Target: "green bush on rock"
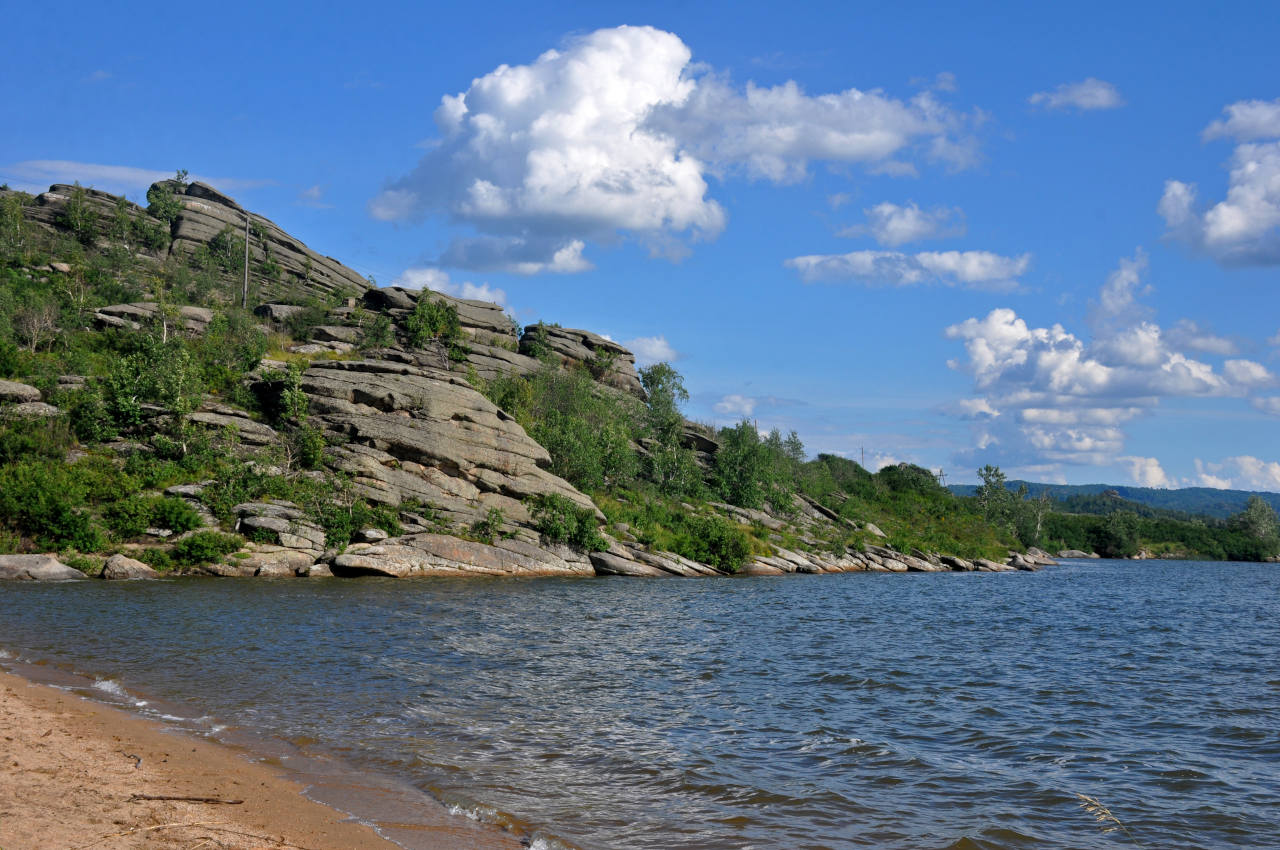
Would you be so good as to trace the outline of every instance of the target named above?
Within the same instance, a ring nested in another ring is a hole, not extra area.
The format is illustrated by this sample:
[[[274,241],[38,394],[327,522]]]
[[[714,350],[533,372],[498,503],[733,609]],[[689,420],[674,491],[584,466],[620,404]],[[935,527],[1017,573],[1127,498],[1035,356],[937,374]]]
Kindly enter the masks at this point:
[[[609,547],[599,532],[594,511],[575,504],[565,496],[558,494],[540,494],[532,500],[531,514],[537,530],[548,542],[567,544],[585,551],[603,551]]]

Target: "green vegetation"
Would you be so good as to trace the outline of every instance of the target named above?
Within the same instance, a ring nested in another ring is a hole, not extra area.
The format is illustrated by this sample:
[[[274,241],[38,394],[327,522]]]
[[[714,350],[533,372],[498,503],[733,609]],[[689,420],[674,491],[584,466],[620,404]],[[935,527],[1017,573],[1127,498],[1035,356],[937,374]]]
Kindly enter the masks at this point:
[[[456,362],[464,361],[470,349],[465,344],[456,306],[441,299],[433,299],[425,291],[419,298],[412,313],[405,319],[404,327],[408,343],[413,347],[422,348],[434,343],[443,346],[450,360]]]
[[[998,468],[987,466],[978,472],[983,481],[970,498],[988,521],[1012,535],[1023,546],[1037,546],[1051,550],[1073,549],[1096,552],[1105,557],[1129,558],[1144,551],[1152,555],[1198,559],[1258,561],[1280,554],[1280,528],[1274,508],[1260,496],[1251,496],[1242,511],[1224,520],[1141,504],[1121,498],[1115,490],[1098,493],[1073,493],[1061,500],[1050,498],[1050,491],[1041,490],[1039,497],[1031,499],[1025,482],[1014,493]]]
[[[400,533],[398,510],[369,503],[343,475],[306,473],[321,466],[326,446],[321,432],[307,424],[307,397],[299,388],[301,369],[295,367],[283,381],[279,399],[267,406],[247,387],[270,342],[253,316],[239,308],[239,283],[225,272],[243,270],[243,235],[228,227],[203,251],[158,262],[134,256],[137,251],[159,251],[168,246],[169,227],[183,207],[172,182],[153,186],[146,213],[117,198],[103,213],[102,200],[76,186],[54,232],[29,220],[30,194],[0,192],[0,376],[34,384],[67,415],[50,419],[0,419],[0,551],[57,550],[73,561],[79,552],[127,551],[161,569],[215,561],[243,545],[240,537],[200,528],[201,516],[189,502],[162,494],[165,487],[213,479],[200,498],[224,528],[235,527],[234,505],[267,498],[294,501],[326,534],[326,544],[341,549],[365,526]],[[191,423],[190,414],[209,396],[257,415],[264,406],[282,411],[275,424],[281,443],[249,451],[230,430],[222,433]],[[93,311],[106,305],[147,300],[157,304],[156,317],[139,329],[93,329]],[[325,319],[328,306],[313,298],[299,298],[305,309],[290,320],[303,339]],[[207,306],[214,316],[201,335],[187,333],[177,305]],[[385,315],[370,320],[372,342],[385,342],[391,327]],[[173,532],[172,547],[145,533],[152,528]],[[61,387],[57,376],[71,374],[87,380]],[[274,258],[268,249],[259,271],[268,276]],[[415,503],[403,508],[431,512]]]
[[[603,551],[609,547],[599,532],[593,511],[575,504],[566,497],[558,494],[545,494],[533,498],[531,513],[537,529],[543,538],[549,542],[567,544],[585,551]]]
[[[502,530],[505,520],[502,510],[495,507],[490,507],[483,517],[475,521],[470,527],[469,532],[476,540],[488,544],[492,544],[496,538],[502,536]]]
[[[162,256],[173,223],[182,210],[181,175],[149,191],[147,211],[75,186],[52,230],[31,215],[32,196],[0,191],[0,378],[16,378],[39,387],[66,415],[52,419],[0,420],[0,550],[59,549],[69,558],[126,548],[167,569],[223,558],[245,542],[233,534],[238,503],[288,500],[325,532],[325,545],[341,550],[366,526],[400,534],[400,511],[420,512],[429,526],[488,542],[518,530],[495,506],[467,528],[451,527],[427,506],[372,504],[367,486],[327,467],[342,455],[337,434],[315,428],[301,375],[313,356],[287,350],[330,319],[332,306],[297,285],[313,275],[309,259],[289,292],[298,309],[270,337],[239,303],[245,232],[229,226],[189,255]],[[1273,504],[1255,497],[1217,520],[1126,501],[1119,492],[1079,493],[1066,503],[1009,483],[999,468],[985,467],[971,496],[956,496],[918,465],[898,464],[873,472],[834,454],[809,459],[797,433],[763,432],[751,421],[716,428],[688,423],[681,410],[689,397],[679,372],[664,362],[639,370],[643,398],[615,388],[617,356],[603,347],[576,366],[554,356],[546,323],[525,332],[519,349],[544,361],[536,373],[484,381],[469,367],[468,379],[549,451],[549,470],[592,496],[616,537],[731,571],[780,549],[840,554],[868,543],[998,560],[1020,547],[1079,548],[1115,556],[1149,553],[1255,560],[1280,553],[1280,530]],[[443,353],[452,363],[465,363],[470,353],[455,304],[425,292],[397,329],[387,315],[344,309],[362,350],[402,344]],[[560,495],[529,500],[530,525],[546,541],[593,552],[608,549],[596,512]],[[272,445],[249,449],[235,435],[197,424],[196,410],[217,411],[227,403],[270,423],[280,438]],[[249,272],[262,287],[278,284],[284,273],[262,226],[249,226],[256,253]],[[152,317],[93,331],[96,309],[111,304],[145,301],[155,305]],[[207,307],[213,318],[200,335],[190,333],[180,305]],[[211,480],[196,504],[164,495],[165,487]],[[251,375],[267,354],[289,367],[269,379]],[[203,506],[222,529],[202,529]],[[151,528],[172,531],[172,543],[161,543]]]

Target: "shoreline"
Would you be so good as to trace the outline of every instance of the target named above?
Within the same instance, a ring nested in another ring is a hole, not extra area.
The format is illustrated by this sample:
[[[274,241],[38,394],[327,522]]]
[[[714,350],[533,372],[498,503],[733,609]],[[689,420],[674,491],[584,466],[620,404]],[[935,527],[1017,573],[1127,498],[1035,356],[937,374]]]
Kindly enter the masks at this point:
[[[390,801],[381,818],[359,818],[345,813],[349,799],[361,802],[354,811],[384,802],[403,789],[380,784],[352,771],[300,771],[284,766],[285,758],[263,757],[259,752],[178,729],[53,684],[25,678],[8,659],[0,670],[0,846],[6,850],[122,850],[126,848],[181,850],[197,846],[225,850],[456,850],[512,850],[525,845],[514,835],[452,813],[424,795],[407,819],[403,799]],[[147,799],[143,797],[205,798],[201,801]]]

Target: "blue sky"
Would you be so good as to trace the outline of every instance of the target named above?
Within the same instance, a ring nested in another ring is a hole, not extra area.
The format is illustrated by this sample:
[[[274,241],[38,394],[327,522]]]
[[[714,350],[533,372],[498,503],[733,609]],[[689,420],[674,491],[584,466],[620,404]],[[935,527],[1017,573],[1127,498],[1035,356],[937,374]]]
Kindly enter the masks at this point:
[[[204,11],[144,2],[9,8],[0,86],[8,117],[0,133],[0,182],[35,191],[70,180],[141,199],[149,182],[183,167],[375,280],[498,295],[517,317],[600,331],[650,357],[672,358],[692,394],[689,417],[726,425],[746,415],[764,428],[797,429],[807,447],[877,463],[908,459],[968,482],[984,462],[1035,480],[1280,488],[1280,81],[1275,62],[1280,6],[1260,3],[878,4],[649,3],[475,4],[222,4]]]

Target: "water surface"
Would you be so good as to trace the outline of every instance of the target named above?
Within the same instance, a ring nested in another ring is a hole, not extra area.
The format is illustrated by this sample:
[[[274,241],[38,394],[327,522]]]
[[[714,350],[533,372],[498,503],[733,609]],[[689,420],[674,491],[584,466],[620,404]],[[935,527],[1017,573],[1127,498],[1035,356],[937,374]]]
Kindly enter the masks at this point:
[[[1074,561],[1033,574],[855,574],[724,580],[190,580],[0,586],[0,646],[19,656],[62,664],[226,724],[405,780],[452,805],[514,823],[542,841],[595,850],[885,848],[1280,847],[1280,567],[1254,564]],[[1130,832],[1105,832],[1080,805],[1079,793],[1099,799]]]

